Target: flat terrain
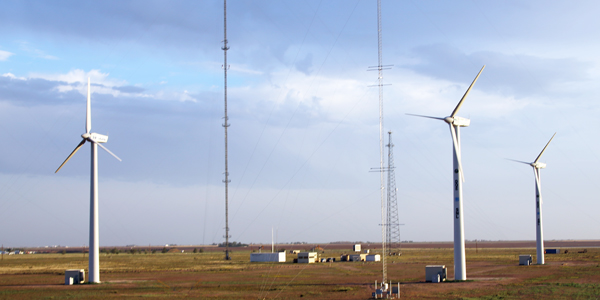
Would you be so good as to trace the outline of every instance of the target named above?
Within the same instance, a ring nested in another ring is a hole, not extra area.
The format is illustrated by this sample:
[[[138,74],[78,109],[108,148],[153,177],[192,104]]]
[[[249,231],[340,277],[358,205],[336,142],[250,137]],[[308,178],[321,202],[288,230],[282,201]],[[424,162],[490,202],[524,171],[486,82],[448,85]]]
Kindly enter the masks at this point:
[[[306,264],[291,264],[294,255],[288,254],[288,263],[249,263],[250,249],[233,249],[232,260],[224,262],[222,253],[216,249],[202,253],[183,253],[111,254],[101,254],[101,284],[90,284],[70,286],[64,286],[64,269],[87,269],[87,258],[81,253],[17,255],[5,256],[0,263],[0,299],[108,299],[141,298],[254,299],[369,299],[374,289],[374,282],[381,279],[381,262],[345,262]],[[400,282],[402,298],[413,299],[600,299],[600,248],[586,248],[588,252],[582,253],[585,248],[568,248],[568,254],[546,254],[546,265],[518,266],[518,254],[535,254],[535,248],[491,248],[478,245],[477,249],[469,247],[467,251],[467,268],[468,282],[447,282],[436,284],[424,282],[425,265],[442,264],[447,265],[449,277],[453,277],[453,253],[451,248],[413,248],[403,247],[401,256],[388,256],[388,278],[394,282]],[[349,253],[350,246],[346,244],[345,249],[329,249],[328,244],[321,257],[338,257],[343,253]],[[306,245],[296,246],[284,245],[289,249],[306,249]]]

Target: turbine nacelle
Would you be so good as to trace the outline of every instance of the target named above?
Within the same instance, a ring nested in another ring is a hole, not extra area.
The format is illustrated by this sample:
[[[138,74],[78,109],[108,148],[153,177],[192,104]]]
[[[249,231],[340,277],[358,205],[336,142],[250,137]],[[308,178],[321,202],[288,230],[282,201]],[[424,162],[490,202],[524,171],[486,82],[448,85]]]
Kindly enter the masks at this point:
[[[536,162],[532,162],[534,163],[529,164],[533,167],[537,169],[541,169],[546,168],[546,163]]]
[[[96,133],[85,133],[81,135],[82,137],[83,138],[91,142],[100,143],[105,143],[108,141],[108,137],[109,136]]]
[[[454,126],[467,127],[470,125],[470,119],[459,117],[449,117],[451,116],[444,118],[443,120],[447,123]]]

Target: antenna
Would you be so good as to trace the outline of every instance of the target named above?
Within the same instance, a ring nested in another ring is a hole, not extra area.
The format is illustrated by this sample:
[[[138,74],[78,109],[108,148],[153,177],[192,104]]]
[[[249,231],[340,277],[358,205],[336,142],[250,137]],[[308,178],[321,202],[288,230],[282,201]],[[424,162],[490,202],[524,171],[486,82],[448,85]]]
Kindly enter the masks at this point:
[[[394,145],[392,142],[392,131],[388,131],[389,140],[388,146],[388,164],[387,173],[388,177],[387,190],[387,202],[386,243],[388,246],[388,252],[391,252],[394,243],[400,244],[400,226],[399,222],[397,198],[397,192],[394,167],[393,150]]]
[[[384,170],[384,155],[383,134],[384,136],[383,127],[383,72],[384,66],[382,62],[382,37],[381,14],[381,0],[377,0],[377,6],[378,50],[378,63],[377,67],[378,73],[379,103],[379,133],[380,155],[380,169]],[[380,171],[380,184],[381,204],[382,232],[382,282],[387,282],[386,247],[386,230],[385,197],[384,174]]]
[[[383,171],[384,173],[386,169],[384,166],[384,141],[383,118],[383,86],[390,84],[383,84],[383,70],[391,69],[392,65],[383,65],[382,60],[382,37],[381,14],[381,0],[377,0],[377,5],[378,51],[378,65],[368,67],[368,71],[378,71],[378,84],[376,85],[379,89],[379,128],[380,162],[379,168],[373,168],[371,169],[380,172],[380,183],[381,205],[382,235],[382,272],[383,274],[382,283],[387,282],[386,247],[386,230],[387,226],[386,217],[385,184]]]
[[[227,64],[227,50],[229,50],[227,36],[227,30],[226,7],[226,0],[224,0],[224,41],[223,39],[224,46],[221,48],[224,52],[224,63],[223,67],[224,71],[224,123],[222,126],[224,127],[225,147],[225,178],[223,181],[225,184],[225,248],[226,246],[225,255],[225,260],[230,260],[229,251],[229,239],[228,214],[228,185],[230,181],[228,177],[228,145],[227,130],[230,125],[228,122],[227,109],[227,71],[229,67]]]

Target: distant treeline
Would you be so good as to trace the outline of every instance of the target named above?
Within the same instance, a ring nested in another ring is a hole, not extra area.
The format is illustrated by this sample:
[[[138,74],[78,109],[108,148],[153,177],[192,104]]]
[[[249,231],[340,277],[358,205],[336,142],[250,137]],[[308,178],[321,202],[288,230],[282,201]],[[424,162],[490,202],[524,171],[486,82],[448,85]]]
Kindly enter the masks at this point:
[[[248,246],[248,244],[244,244],[239,242],[229,242],[229,247],[244,247]],[[222,243],[218,244],[218,247],[225,247],[226,245],[226,243]]]
[[[328,244],[361,244],[365,242],[360,241],[334,241],[336,242],[331,242]],[[366,243],[372,243],[367,241]]]

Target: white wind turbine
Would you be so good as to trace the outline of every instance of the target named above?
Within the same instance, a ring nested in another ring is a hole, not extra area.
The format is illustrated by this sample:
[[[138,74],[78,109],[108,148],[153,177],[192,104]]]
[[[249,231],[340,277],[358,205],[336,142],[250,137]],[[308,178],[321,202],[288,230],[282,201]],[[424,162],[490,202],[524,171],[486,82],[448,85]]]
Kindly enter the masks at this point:
[[[537,260],[537,264],[545,264],[544,255],[543,233],[542,210],[542,205],[543,203],[541,193],[541,188],[540,169],[546,168],[546,164],[539,162],[542,155],[556,134],[555,132],[554,134],[546,145],[537,157],[535,161],[530,163],[516,160],[513,161],[529,165],[533,167],[535,178],[536,202],[536,244]]]
[[[86,133],[80,135],[83,139],[55,172],[56,174],[88,140],[91,144],[91,170],[90,193],[90,220],[89,243],[89,267],[88,274],[90,283],[100,283],[99,264],[99,232],[98,209],[98,179],[97,146],[99,146],[120,161],[122,160],[101,144],[107,142],[108,136],[95,133],[91,133],[91,112],[90,89],[90,80],[88,77],[87,111],[86,109]]]
[[[464,178],[461,160],[460,127],[467,127],[471,124],[469,119],[456,116],[465,99],[485,67],[485,64],[479,72],[450,116],[443,118],[419,115],[409,114],[410,115],[435,119],[444,121],[449,124],[453,142],[453,164],[454,182],[453,186],[454,194],[454,207],[453,211],[454,219],[454,270],[455,280],[466,280],[466,262],[465,253],[464,230],[463,202],[462,189],[462,182],[464,182]]]

